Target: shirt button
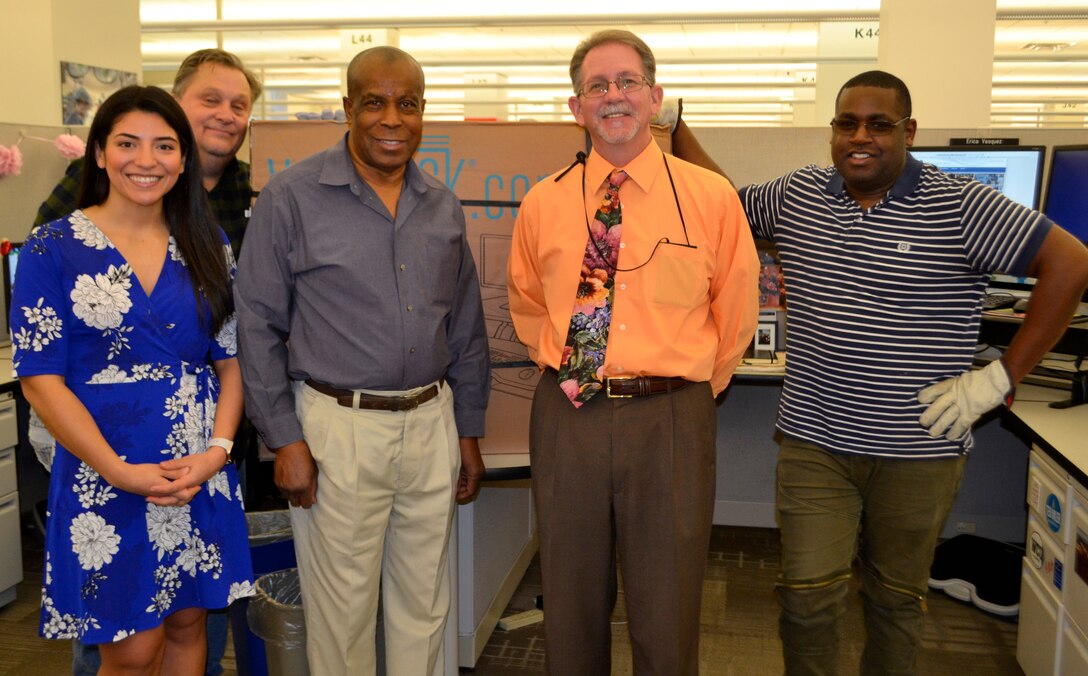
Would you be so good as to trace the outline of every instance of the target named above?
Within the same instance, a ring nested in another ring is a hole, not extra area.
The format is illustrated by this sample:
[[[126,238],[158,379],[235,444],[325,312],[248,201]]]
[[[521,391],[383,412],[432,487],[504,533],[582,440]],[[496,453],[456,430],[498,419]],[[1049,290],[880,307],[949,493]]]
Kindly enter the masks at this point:
[[[402,264],[404,263],[400,264],[399,269],[402,271],[406,270],[406,264]]]
[[[625,324],[621,324],[619,328],[620,328],[621,331],[625,331],[626,330],[626,326]]]
[[[621,242],[620,247],[622,249],[624,249],[626,246],[626,244]]]
[[[627,286],[625,283],[619,285],[620,290],[626,290]]]
[[[416,352],[416,348],[414,347],[410,347],[409,352],[414,354]]]
[[[407,307],[407,311],[410,312],[413,310],[413,307],[410,303]]]

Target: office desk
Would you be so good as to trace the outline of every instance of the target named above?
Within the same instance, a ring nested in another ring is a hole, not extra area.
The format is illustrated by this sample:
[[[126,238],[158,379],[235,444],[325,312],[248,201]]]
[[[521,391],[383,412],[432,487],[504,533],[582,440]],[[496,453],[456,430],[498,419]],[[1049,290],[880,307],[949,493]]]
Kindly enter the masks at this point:
[[[1028,385],[1023,385],[1017,388],[1016,400],[1010,413],[1023,424],[1023,429],[1029,433],[1036,444],[1083,485],[1088,486],[1088,405],[1064,409],[1049,408],[1048,403],[1069,398],[1069,391],[1065,390]]]
[[[753,373],[739,371],[723,396],[717,411],[717,483],[713,524],[768,528],[775,528],[775,473],[779,446],[775,423],[782,387],[782,379],[763,372]],[[1018,542],[1023,540],[1025,520],[1023,501],[1029,443],[1027,433],[1009,419],[993,413],[974,429],[975,446],[970,455],[961,488],[942,537],[951,537],[960,532],[973,532],[978,535],[1003,541]],[[1055,389],[1054,397],[1063,396]]]

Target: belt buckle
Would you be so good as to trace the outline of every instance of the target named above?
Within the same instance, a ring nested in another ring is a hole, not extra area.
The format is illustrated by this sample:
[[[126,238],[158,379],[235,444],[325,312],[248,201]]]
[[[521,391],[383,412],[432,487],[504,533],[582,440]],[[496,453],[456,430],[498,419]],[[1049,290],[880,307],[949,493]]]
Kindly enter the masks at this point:
[[[613,394],[611,390],[611,385],[613,381],[627,381],[634,380],[638,377],[631,376],[633,377],[612,377],[606,378],[605,387],[606,394],[608,398],[633,398],[634,394]]]
[[[413,410],[418,407],[418,395],[400,395],[390,398],[393,405],[393,411],[401,412]]]

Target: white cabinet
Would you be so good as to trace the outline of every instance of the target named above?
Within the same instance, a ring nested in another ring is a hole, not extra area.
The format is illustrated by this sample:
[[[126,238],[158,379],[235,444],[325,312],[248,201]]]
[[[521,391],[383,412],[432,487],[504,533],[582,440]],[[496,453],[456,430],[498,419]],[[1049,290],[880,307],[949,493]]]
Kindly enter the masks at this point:
[[[15,600],[15,587],[23,578],[23,568],[21,554],[20,515],[17,487],[17,479],[15,454],[18,441],[15,401],[11,392],[0,394],[0,607]]]
[[[1088,559],[1088,490],[1065,471],[1039,448],[1033,448],[1030,461],[1027,500],[1029,513],[1023,564],[1017,646],[1017,658],[1026,676],[1051,676],[1069,674],[1088,674]]]

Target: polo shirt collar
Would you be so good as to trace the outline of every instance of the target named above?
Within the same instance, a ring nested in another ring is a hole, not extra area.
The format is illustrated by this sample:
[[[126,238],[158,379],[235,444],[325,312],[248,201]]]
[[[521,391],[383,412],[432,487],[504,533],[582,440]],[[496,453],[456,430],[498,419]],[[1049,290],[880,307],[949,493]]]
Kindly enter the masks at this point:
[[[916,159],[908,152],[904,169],[890,190],[887,196],[897,198],[907,196],[915,192],[919,182],[923,163]],[[825,192],[830,195],[837,195],[845,192],[844,178],[837,169],[833,169],[832,173],[825,186]]]
[[[586,184],[587,190],[596,191],[602,187],[613,169],[622,169],[629,175],[629,181],[633,181],[644,192],[648,191],[664,166],[663,152],[652,138],[651,140],[638,156],[625,166],[621,167],[615,167],[597,153],[595,149],[591,151],[586,163]]]

